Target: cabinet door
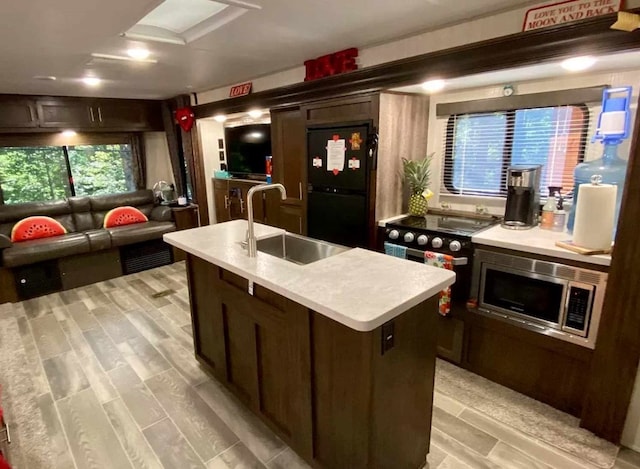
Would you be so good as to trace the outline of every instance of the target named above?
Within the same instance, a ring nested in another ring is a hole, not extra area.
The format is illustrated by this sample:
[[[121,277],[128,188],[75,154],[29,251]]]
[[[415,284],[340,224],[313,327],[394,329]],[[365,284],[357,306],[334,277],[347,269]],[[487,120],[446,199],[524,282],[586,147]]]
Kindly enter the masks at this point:
[[[274,192],[265,193],[265,212],[264,223],[273,226],[284,229],[289,232],[305,235],[307,234],[307,225],[305,211],[305,207],[293,204],[289,204],[281,200],[279,194]]]
[[[460,364],[462,359],[464,340],[464,324],[463,320],[458,318],[449,316],[445,317],[438,315],[437,353],[439,357],[444,358],[455,363]]]
[[[122,100],[99,100],[94,105],[94,114],[100,127],[104,128],[130,130],[162,129],[161,125],[156,121],[161,121],[160,110],[159,105],[155,105],[146,101]]]
[[[311,393],[308,386],[310,374],[309,310],[258,285],[254,285],[253,296],[247,293],[247,280],[223,270],[218,281],[212,286],[220,292],[220,303],[226,355],[226,382],[246,404],[263,417],[275,429],[298,447],[310,452],[311,416]]]
[[[287,192],[286,204],[303,205],[306,189],[306,138],[305,125],[300,108],[273,111],[271,114],[272,124],[273,181],[284,185]]]
[[[225,188],[220,189],[216,188],[214,191],[214,199],[216,222],[219,223],[228,221],[231,219],[230,215],[228,190]]]
[[[62,99],[60,100],[40,100],[37,104],[38,117],[40,127],[66,128],[75,129],[83,129],[92,128],[98,125],[96,116],[93,110],[87,101],[79,100],[74,100]]]
[[[0,115],[0,129],[21,128],[28,128],[37,127],[38,124],[36,106],[34,101],[23,99],[0,99],[0,106],[1,110]]]

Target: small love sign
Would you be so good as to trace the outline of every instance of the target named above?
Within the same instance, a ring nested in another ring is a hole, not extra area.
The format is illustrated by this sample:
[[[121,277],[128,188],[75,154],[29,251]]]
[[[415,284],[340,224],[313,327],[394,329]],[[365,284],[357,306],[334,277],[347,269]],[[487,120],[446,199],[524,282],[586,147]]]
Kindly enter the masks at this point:
[[[523,31],[528,31],[558,25],[575,21],[618,12],[621,8],[622,0],[569,0],[561,2],[529,9],[525,16],[523,27]]]
[[[231,87],[229,97],[231,98],[249,95],[251,93],[252,87],[252,82],[242,84]]]

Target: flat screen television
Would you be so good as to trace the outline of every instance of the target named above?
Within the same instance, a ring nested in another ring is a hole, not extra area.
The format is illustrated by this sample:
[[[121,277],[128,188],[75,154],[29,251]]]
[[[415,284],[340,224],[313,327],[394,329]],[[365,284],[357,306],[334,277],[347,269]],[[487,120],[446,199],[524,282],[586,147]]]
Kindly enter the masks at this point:
[[[266,173],[266,157],[272,155],[271,144],[271,133],[269,124],[255,124],[235,127],[225,128],[225,141],[227,152],[227,156],[228,172],[233,176],[239,177],[260,178],[264,178]]]

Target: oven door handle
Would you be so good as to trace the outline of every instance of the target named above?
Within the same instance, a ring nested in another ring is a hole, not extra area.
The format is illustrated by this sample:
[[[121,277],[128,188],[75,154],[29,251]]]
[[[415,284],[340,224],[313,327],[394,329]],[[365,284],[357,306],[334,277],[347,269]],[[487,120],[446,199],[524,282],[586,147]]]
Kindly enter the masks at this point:
[[[452,258],[452,264],[453,266],[457,266],[468,265],[469,261],[468,262],[468,257],[458,257],[456,258]],[[424,255],[425,251],[418,250],[416,249],[410,248],[406,251],[413,256],[418,257],[424,257]]]

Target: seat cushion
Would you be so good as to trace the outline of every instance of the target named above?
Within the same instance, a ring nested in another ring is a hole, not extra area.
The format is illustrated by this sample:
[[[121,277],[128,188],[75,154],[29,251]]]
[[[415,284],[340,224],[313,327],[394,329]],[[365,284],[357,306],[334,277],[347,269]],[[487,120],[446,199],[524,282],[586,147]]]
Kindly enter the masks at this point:
[[[86,235],[89,241],[91,253],[92,252],[109,249],[112,247],[112,242],[110,234],[106,229],[97,229],[85,231],[85,235]]]
[[[3,265],[6,267],[14,267],[77,254],[86,253],[90,251],[90,246],[88,238],[82,233],[69,233],[64,235],[58,236],[51,238],[40,239],[13,244],[13,246],[3,250],[2,253]]]
[[[167,222],[149,221],[149,222],[110,228],[106,229],[110,233],[113,246],[121,246],[156,239],[161,239],[163,234],[175,231],[175,224],[171,222]]]

